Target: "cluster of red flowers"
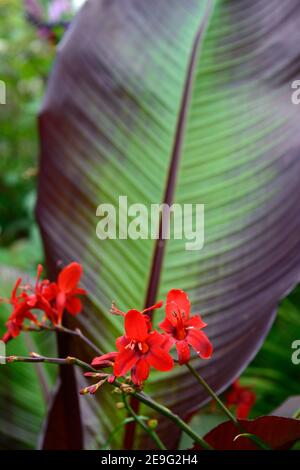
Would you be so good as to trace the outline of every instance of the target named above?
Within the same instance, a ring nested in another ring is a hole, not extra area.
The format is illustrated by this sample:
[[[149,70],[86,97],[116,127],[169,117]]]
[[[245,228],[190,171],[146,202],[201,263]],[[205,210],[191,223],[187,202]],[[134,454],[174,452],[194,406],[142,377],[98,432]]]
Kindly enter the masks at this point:
[[[201,358],[206,359],[210,358],[212,353],[212,344],[202,330],[206,325],[199,315],[190,316],[191,305],[188,296],[183,290],[173,289],[167,295],[165,311],[167,316],[159,325],[162,333],[152,328],[149,312],[162,307],[162,301],[142,311],[132,309],[125,313],[112,306],[112,313],[123,316],[125,333],[116,340],[117,351],[97,357],[93,360],[92,365],[95,369],[101,369],[107,367],[113,367],[113,374],[93,373],[87,376],[95,376],[112,381],[117,377],[125,376],[130,371],[132,382],[137,386],[141,386],[148,377],[151,368],[161,371],[170,371],[174,365],[174,361],[170,353],[171,348],[175,345],[178,353],[178,362],[181,366],[190,360],[190,347],[192,347]],[[84,290],[78,287],[83,270],[80,264],[73,262],[64,268],[59,274],[56,282],[51,282],[46,279],[41,281],[42,266],[38,265],[37,278],[34,287],[30,284],[22,285],[22,278],[17,279],[10,298],[5,301],[13,306],[13,310],[7,322],[7,331],[1,339],[5,342],[17,337],[25,326],[24,322],[27,318],[39,328],[44,326],[44,321],[50,321],[54,326],[61,325],[64,310],[75,316],[82,310],[82,305],[78,295],[86,294]],[[93,393],[99,388],[99,383],[89,388],[88,392]],[[35,310],[43,311],[42,320],[36,315]]]
[[[125,313],[112,306],[112,313],[124,316],[125,334],[116,340],[117,351],[103,355],[94,359],[91,365],[97,369],[113,366],[114,377],[124,376],[130,371],[131,379],[136,386],[141,386],[148,377],[151,367],[160,371],[169,371],[174,367],[174,361],[170,354],[171,346],[176,345],[179,364],[186,364],[190,358],[190,345],[202,359],[209,359],[212,354],[212,344],[202,330],[206,325],[199,315],[190,316],[190,302],[186,292],[173,288],[167,295],[165,311],[166,316],[159,326],[163,333],[153,330],[148,312],[163,306],[163,302],[159,302],[153,306],[142,311],[130,310]]]
[[[235,411],[237,419],[248,419],[251,410],[256,401],[256,394],[251,388],[242,386],[238,380],[236,380],[227,394],[226,399],[226,404],[228,407],[235,406],[237,411]]]
[[[41,275],[43,268],[39,265],[37,271],[37,278],[34,286],[27,284],[22,287],[22,278],[18,279],[12,291],[10,299],[1,299],[12,305],[13,310],[7,322],[7,330],[1,340],[7,342],[19,335],[24,325],[24,321],[27,319],[33,322],[40,328],[41,323],[38,317],[32,310],[39,310],[43,312],[44,318],[50,321],[54,325],[60,325],[62,321],[62,317],[65,310],[74,316],[81,311],[82,306],[78,295],[85,294],[84,290],[78,287],[79,280],[82,274],[82,268],[80,264],[73,262],[64,268],[59,274],[56,282],[51,282],[48,280],[40,280]]]

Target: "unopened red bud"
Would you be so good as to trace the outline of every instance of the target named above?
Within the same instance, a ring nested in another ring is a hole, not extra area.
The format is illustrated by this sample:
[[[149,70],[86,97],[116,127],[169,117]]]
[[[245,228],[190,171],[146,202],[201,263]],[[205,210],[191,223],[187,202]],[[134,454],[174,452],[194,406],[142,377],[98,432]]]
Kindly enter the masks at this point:
[[[9,356],[6,361],[8,362],[6,363],[11,363],[16,361],[17,360],[17,356]]]

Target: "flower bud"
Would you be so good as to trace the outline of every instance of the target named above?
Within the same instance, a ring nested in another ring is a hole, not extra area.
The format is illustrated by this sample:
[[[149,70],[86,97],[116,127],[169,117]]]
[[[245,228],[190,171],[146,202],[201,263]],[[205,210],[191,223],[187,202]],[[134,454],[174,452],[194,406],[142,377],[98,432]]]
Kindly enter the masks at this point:
[[[125,406],[123,402],[117,402],[116,404],[116,408],[119,409],[123,409]]]
[[[120,387],[120,388],[124,393],[128,393],[129,394],[134,392],[134,389],[130,386],[127,384],[123,383]]]
[[[155,429],[156,429],[158,425],[158,421],[155,419],[150,419],[147,424],[148,424],[149,428],[154,430]]]

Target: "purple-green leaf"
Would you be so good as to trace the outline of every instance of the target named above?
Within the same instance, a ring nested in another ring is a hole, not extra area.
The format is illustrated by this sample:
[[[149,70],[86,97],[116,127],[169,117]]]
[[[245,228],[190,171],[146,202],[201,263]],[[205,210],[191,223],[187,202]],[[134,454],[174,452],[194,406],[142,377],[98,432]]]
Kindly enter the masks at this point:
[[[113,300],[121,309],[142,308],[165,296],[170,288],[180,288],[187,291],[192,301],[192,312],[201,312],[208,325],[206,331],[214,346],[214,355],[209,362],[194,358],[192,362],[216,391],[222,391],[240,374],[259,349],[273,321],[278,302],[300,279],[300,215],[298,206],[300,197],[300,125],[298,108],[291,101],[291,82],[297,71],[299,48],[289,32],[297,27],[300,11],[297,0],[244,1],[172,0],[165,2],[158,0],[90,0],[85,5],[62,42],[40,116],[41,164],[37,212],[51,273],[57,271],[58,264],[76,260],[83,264],[85,272],[83,285],[91,293],[78,322],[105,352],[114,348],[115,338],[122,332],[122,320],[108,314]],[[201,251],[186,251],[184,241],[171,239],[162,244],[154,240],[99,240],[96,236],[96,207],[103,202],[117,207],[120,194],[128,197],[128,204],[143,203],[149,208],[151,203],[205,204],[205,244]],[[146,391],[184,417],[196,411],[208,398],[185,368],[176,368],[172,374],[153,373]],[[111,394],[101,392],[97,431],[104,441],[117,423]],[[177,437],[169,422],[161,420],[159,428],[162,439],[171,447],[175,445]],[[126,433],[127,446],[151,445],[138,439],[133,442],[133,429]],[[75,391],[70,390],[66,395],[76,403]],[[162,313],[156,313],[155,322],[162,317]],[[115,445],[121,446],[121,435]],[[83,426],[88,427],[83,415]]]

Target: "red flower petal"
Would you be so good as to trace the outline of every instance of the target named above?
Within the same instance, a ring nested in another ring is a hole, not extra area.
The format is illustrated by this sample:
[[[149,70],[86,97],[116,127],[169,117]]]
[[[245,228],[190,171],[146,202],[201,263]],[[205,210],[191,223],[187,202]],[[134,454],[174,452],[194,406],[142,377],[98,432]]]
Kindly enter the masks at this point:
[[[147,361],[144,357],[141,357],[136,364],[137,365],[133,368],[131,376],[133,381],[136,385],[138,385],[145,381],[148,378],[150,370],[150,367]]]
[[[79,263],[73,262],[72,262],[61,271],[58,277],[58,285],[60,290],[67,294],[77,287],[77,285],[79,282],[83,271],[82,267]]]
[[[33,294],[33,295],[28,296],[27,303],[27,304],[30,308],[34,308],[37,302],[37,296]]]
[[[56,298],[56,303],[58,314],[58,320],[59,324],[61,323],[62,319],[62,317],[66,302],[66,296],[64,292],[62,291],[60,292],[59,292]]]
[[[18,278],[13,288],[11,295],[11,302],[14,303],[17,299],[17,291],[22,281],[22,278]]]
[[[186,328],[191,327],[198,328],[200,329],[206,327],[207,325],[202,319],[200,315],[195,315],[185,322],[185,326]]]
[[[178,361],[180,365],[182,365],[189,362],[190,358],[190,349],[188,344],[186,340],[184,341],[180,341],[176,342],[176,347],[178,354]]]
[[[171,335],[174,333],[175,329],[175,326],[167,317],[159,324],[159,328],[166,332],[166,333]]]
[[[188,330],[187,341],[193,348],[201,358],[205,359],[209,359],[211,357],[212,353],[213,350],[212,345],[208,338],[202,331],[194,329]]]
[[[166,303],[166,314],[171,323],[175,325],[176,321],[174,322],[175,318],[173,313],[174,311],[177,313],[179,309],[181,316],[184,311],[184,320],[187,320],[189,318],[190,310],[190,302],[188,297],[186,293],[182,290],[177,289],[173,289],[168,292]]]
[[[148,335],[147,339],[147,343],[150,348],[153,347],[158,347],[162,345],[160,344],[163,344],[165,340],[165,335],[162,334],[155,330]]]
[[[12,336],[10,332],[6,332],[3,336],[1,340],[5,343],[6,343],[12,339]]]
[[[139,342],[143,342],[147,338],[148,334],[148,326],[145,318],[142,313],[136,310],[131,310],[126,313],[125,318],[125,328],[126,336],[131,339]]]
[[[181,309],[185,311],[186,317],[188,317],[190,313],[190,301],[188,296],[187,293],[182,290],[178,289],[173,289],[168,292],[166,303],[173,302],[175,302],[180,308]]]
[[[75,297],[70,297],[72,298],[67,299],[66,306],[65,306],[67,311],[71,314],[74,315],[76,315],[80,313],[82,309],[82,304],[80,299]]]
[[[85,289],[81,288],[77,288],[71,293],[74,295],[87,295],[87,291]]]
[[[119,351],[123,350],[126,345],[130,343],[130,341],[131,340],[127,339],[124,335],[119,337],[116,340],[116,346],[118,350]]]
[[[180,312],[179,308],[175,302],[168,302],[166,305],[165,309],[166,313],[166,320],[168,320],[175,328],[177,325],[178,319],[181,314],[178,312]]]
[[[244,403],[237,405],[236,413],[236,417],[239,419],[248,419],[249,414],[252,406],[249,404],[242,404]]]
[[[56,283],[51,283],[49,284],[43,288],[42,294],[45,299],[49,301],[53,300],[57,295],[58,291],[58,287]]]
[[[172,369],[174,365],[174,362],[172,358],[169,353],[165,350],[159,347],[152,347],[147,355],[147,361],[149,365],[156,369],[160,371],[168,371]]]
[[[114,371],[114,375],[118,376],[122,376],[126,374],[134,365],[138,359],[138,357],[135,352],[135,351],[129,348],[120,351],[117,355],[115,360]]]
[[[164,335],[160,335],[163,337],[163,341],[161,342],[160,347],[166,351],[169,352],[172,347],[176,341],[172,336],[166,334],[162,334]]]
[[[38,319],[36,315],[32,314],[32,312],[28,311],[24,314],[24,319],[26,318],[37,324],[38,324]]]

